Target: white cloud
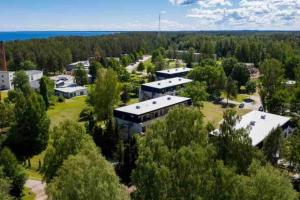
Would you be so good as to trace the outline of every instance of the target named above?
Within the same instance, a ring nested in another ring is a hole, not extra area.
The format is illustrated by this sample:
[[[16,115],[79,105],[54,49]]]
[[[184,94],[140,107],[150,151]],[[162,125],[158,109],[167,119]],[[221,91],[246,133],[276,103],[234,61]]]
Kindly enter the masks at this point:
[[[228,1],[223,0],[221,5],[220,0],[212,0],[213,3],[209,4],[205,4],[198,3],[197,7],[189,9],[186,16],[189,18],[195,18],[199,21],[206,21],[220,26],[221,25],[227,27],[227,29],[243,28],[249,29],[253,28],[254,29],[299,29],[300,19],[300,0],[241,0],[238,4],[234,6]],[[219,4],[215,3],[219,1]],[[205,2],[206,0],[200,1]]]

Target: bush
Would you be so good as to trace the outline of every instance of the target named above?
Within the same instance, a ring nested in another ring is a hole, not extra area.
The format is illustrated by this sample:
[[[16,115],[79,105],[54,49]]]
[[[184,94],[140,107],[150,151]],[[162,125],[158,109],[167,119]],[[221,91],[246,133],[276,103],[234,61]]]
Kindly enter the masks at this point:
[[[65,102],[65,98],[63,96],[59,96],[58,98],[58,102],[63,103],[61,102]]]

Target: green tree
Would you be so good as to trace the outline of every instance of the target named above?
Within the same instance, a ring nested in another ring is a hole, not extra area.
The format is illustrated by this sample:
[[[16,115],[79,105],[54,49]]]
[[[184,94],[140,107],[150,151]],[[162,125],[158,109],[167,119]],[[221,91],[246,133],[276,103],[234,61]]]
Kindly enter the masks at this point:
[[[263,167],[254,163],[249,168],[250,179],[248,179],[248,187],[249,187],[247,196],[245,199],[253,200],[258,199],[266,199],[279,200],[283,199],[290,200],[295,200],[299,197],[296,191],[294,190],[292,185],[288,176],[284,174],[278,170],[269,165]]]
[[[293,57],[289,57],[284,65],[285,69],[285,74],[286,78],[290,79],[291,80],[295,80],[295,79],[298,75],[295,74],[295,70],[300,64],[300,56],[291,56]]]
[[[196,60],[194,59],[195,55],[195,50],[194,48],[190,48],[184,56],[184,61],[187,63],[187,67],[192,67],[192,63]]]
[[[299,64],[294,68],[293,72],[294,71],[295,80],[298,82],[300,82],[300,64]]]
[[[92,142],[90,138],[83,127],[75,122],[69,121],[65,121],[58,126],[54,127],[50,138],[49,143],[44,159],[43,171],[44,175],[44,179],[48,182],[56,175],[59,168],[67,158],[71,155],[75,155],[81,151],[84,146],[88,145]]]
[[[232,73],[234,66],[236,66],[238,64],[238,60],[234,57],[228,57],[230,58],[225,58],[222,63],[223,68],[226,75],[227,76],[228,76]]]
[[[248,81],[246,84],[246,88],[245,86],[247,94],[249,94],[249,99],[252,98],[250,96],[252,96],[250,95],[256,92],[256,87],[257,87],[255,82],[253,81]]]
[[[88,82],[88,78],[87,73],[82,65],[81,65],[77,66],[77,67],[75,71],[75,80],[78,85],[83,86],[87,84]]]
[[[216,136],[213,140],[213,144],[215,145],[217,153],[217,157],[222,160],[223,160],[225,165],[228,165],[235,168],[238,173],[246,173],[246,172],[252,161],[256,156],[255,150],[252,146],[252,142],[249,136],[249,131],[245,129],[234,129],[239,120],[239,116],[236,115],[236,111],[229,109],[224,112],[223,118],[223,122],[220,126],[219,131]],[[247,154],[244,153],[247,152]]]
[[[122,90],[121,94],[120,98],[121,96],[121,100],[124,104],[128,103],[128,102],[130,99],[129,93],[130,89],[130,84],[124,84]]]
[[[272,96],[268,98],[268,111],[272,113],[282,115],[289,109],[291,100],[292,99],[290,90],[285,89],[278,89]]]
[[[278,128],[274,129],[270,132],[268,136],[263,142],[263,152],[267,160],[274,165],[278,163],[277,162],[279,158],[280,153],[282,152],[283,134],[282,130],[279,126]]]
[[[9,126],[13,121],[13,114],[14,116],[13,109],[13,105],[11,103],[5,102],[0,102],[0,130],[4,128],[10,127]],[[1,130],[0,132],[1,134]]]
[[[271,109],[272,105],[269,104],[269,102],[270,98],[274,95],[277,90],[281,88],[283,80],[284,71],[282,67],[282,65],[278,60],[272,59],[268,59],[263,62],[263,63],[260,68],[260,71],[262,75],[260,78],[261,82],[260,91],[260,95],[264,106],[267,110]]]
[[[294,133],[285,139],[283,145],[283,155],[285,159],[289,162],[291,167],[297,172],[300,172],[300,150],[299,152],[300,146],[300,132],[298,129],[294,131]]]
[[[92,61],[90,64],[89,72],[92,77],[92,82],[93,84],[96,78],[97,78],[97,74],[98,70],[102,68],[103,67],[100,62],[96,61]]]
[[[155,71],[157,71],[164,70],[167,66],[167,65],[166,61],[165,61],[163,56],[159,55],[155,60],[154,64],[155,66]]]
[[[14,87],[14,89],[19,89],[26,95],[30,93],[31,91],[30,85],[29,82],[29,78],[26,74],[25,71],[17,71],[16,73],[15,71],[14,77],[12,83]]]
[[[140,62],[137,68],[138,71],[143,71],[145,68],[144,63],[142,62]]]
[[[18,163],[18,161],[15,156],[9,149],[5,147],[0,153],[0,166],[2,166],[3,174],[4,172],[5,176],[12,180],[11,185],[10,191],[11,195],[15,196],[16,197],[20,197],[22,194],[23,187],[25,183],[26,177],[24,168]]]
[[[45,103],[46,109],[48,109],[50,105],[50,100],[52,95],[53,97],[54,93],[54,82],[47,77],[45,76],[43,76],[40,80],[40,93],[42,96]]]
[[[114,170],[111,164],[103,158],[94,145],[89,145],[86,149],[82,150],[79,154],[69,157],[63,164],[60,168],[57,175],[50,183],[47,188],[47,193],[50,198],[54,200],[66,200],[70,199],[79,200],[93,199],[102,200],[124,200],[129,199],[125,191],[119,182],[118,178],[115,174]]]
[[[237,82],[235,81],[230,77],[228,77],[228,78],[225,85],[225,91],[227,100],[227,104],[228,106],[228,102],[230,98],[235,98],[237,96],[238,90]]]
[[[206,91],[206,85],[203,83],[201,83],[197,81],[196,82],[189,84],[186,86],[180,91],[180,95],[191,98],[194,105],[200,106],[202,105],[202,101],[206,101],[208,97],[208,95]]]
[[[147,129],[147,133],[144,138],[138,140],[138,154],[137,167],[133,173],[133,180],[134,184],[138,189],[134,194],[134,199],[198,199],[208,197],[207,192],[211,182],[211,173],[213,152],[211,148],[206,148],[207,142],[207,133],[203,125],[202,114],[196,109],[184,107],[178,107],[170,111],[164,120],[160,120]]]
[[[250,74],[247,68],[242,64],[238,64],[236,65],[235,65],[230,75],[231,76],[233,80],[237,81],[238,87],[239,90],[241,86],[245,86],[247,82],[248,82],[250,78]]]
[[[226,76],[222,67],[212,66],[207,66],[203,67],[195,67],[188,75],[188,77],[195,81],[204,82],[206,83],[207,87],[207,91],[210,95],[212,97],[216,97],[220,96],[220,93],[221,91],[224,87],[226,80]]]
[[[48,140],[48,134],[50,122],[46,112],[45,104],[42,98],[39,94],[35,93],[31,93],[30,95],[25,97],[23,94],[19,94],[16,102],[14,108],[14,113],[18,113],[14,117],[13,122],[9,131],[7,142],[10,148],[15,154],[19,159],[24,160],[29,158],[40,153],[46,148]]]
[[[20,64],[20,69],[25,70],[32,70],[37,69],[37,65],[31,61],[29,60],[27,60],[25,61]]]
[[[0,199],[3,200],[12,200],[14,199],[10,196],[9,192],[11,187],[11,180],[7,178],[4,174],[1,165],[0,167]]]
[[[118,104],[120,96],[120,86],[116,73],[111,69],[102,69],[98,71],[97,81],[96,79],[95,85],[91,90],[90,94],[89,95],[89,101],[91,105],[93,105],[96,114],[98,119],[101,120],[105,120],[103,121],[110,119],[113,115],[113,111],[114,105]]]

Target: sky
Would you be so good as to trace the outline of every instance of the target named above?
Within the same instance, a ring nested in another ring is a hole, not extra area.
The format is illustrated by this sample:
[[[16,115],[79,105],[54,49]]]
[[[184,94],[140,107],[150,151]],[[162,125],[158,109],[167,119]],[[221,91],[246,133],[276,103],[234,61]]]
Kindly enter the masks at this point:
[[[66,30],[114,31],[153,31],[158,30],[158,15],[161,14],[161,29],[166,31],[187,30],[300,30],[300,0],[0,0],[0,31],[27,31]]]

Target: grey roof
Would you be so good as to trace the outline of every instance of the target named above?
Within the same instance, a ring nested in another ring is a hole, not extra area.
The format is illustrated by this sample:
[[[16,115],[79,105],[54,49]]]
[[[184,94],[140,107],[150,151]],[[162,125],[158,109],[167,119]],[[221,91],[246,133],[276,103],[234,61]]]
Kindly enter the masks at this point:
[[[24,72],[28,75],[28,76],[35,75],[43,73],[42,71],[38,70],[28,70]]]
[[[139,115],[157,110],[184,102],[190,100],[190,98],[175,96],[167,95],[162,97],[161,97],[145,101],[130,105],[122,107],[115,109],[117,111],[123,112],[131,114]]]
[[[80,86],[75,86],[73,87],[69,87],[55,88],[56,91],[59,91],[65,93],[70,93],[78,91],[86,90],[86,87]]]
[[[257,111],[253,111],[249,113],[248,113],[243,116],[241,120],[236,126],[237,129],[250,127],[250,133],[249,135],[252,140],[252,145],[255,146],[264,140],[269,134],[272,130],[282,126],[287,123],[290,119],[290,118],[282,116],[264,112]]]
[[[177,78],[172,78],[159,81],[152,82],[143,84],[143,86],[144,86],[160,89],[167,88],[169,87],[181,85],[193,82],[193,80],[184,78],[176,77]]]
[[[188,72],[192,70],[191,68],[183,67],[179,68],[174,68],[165,70],[157,71],[159,73],[171,74],[175,74],[184,72]]]

